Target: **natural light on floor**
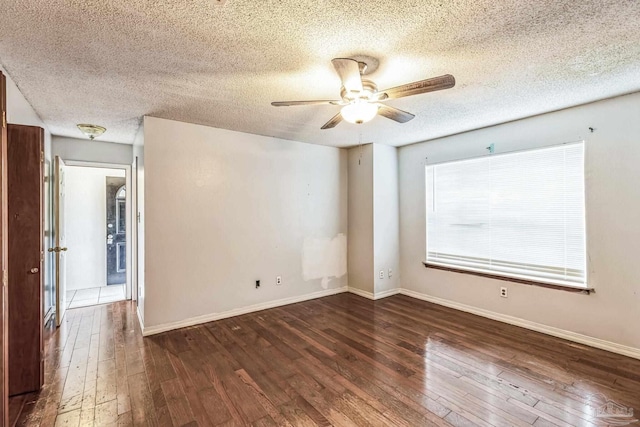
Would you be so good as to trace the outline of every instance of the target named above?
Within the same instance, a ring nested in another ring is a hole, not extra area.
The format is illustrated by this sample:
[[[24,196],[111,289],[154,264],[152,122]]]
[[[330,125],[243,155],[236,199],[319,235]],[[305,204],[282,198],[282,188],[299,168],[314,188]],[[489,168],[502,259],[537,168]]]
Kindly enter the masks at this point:
[[[107,286],[67,291],[67,308],[71,309],[75,308],[108,303],[124,300],[125,296],[124,284],[120,285],[111,285]]]

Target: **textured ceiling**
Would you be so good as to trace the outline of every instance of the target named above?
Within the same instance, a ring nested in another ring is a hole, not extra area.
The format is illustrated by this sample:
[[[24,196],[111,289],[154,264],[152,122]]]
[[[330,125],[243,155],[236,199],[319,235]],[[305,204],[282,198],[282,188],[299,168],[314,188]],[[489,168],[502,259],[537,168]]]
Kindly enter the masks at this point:
[[[75,123],[96,123],[109,128],[102,140],[131,143],[143,114],[240,131],[326,145],[347,146],[370,141],[398,146],[640,90],[640,2],[635,0],[532,1],[466,0],[387,1],[303,0],[228,0],[223,6],[212,0],[1,0],[0,5],[0,61],[54,134],[79,137]],[[446,73],[456,76],[457,87],[445,91],[392,100],[388,104],[417,114],[414,120],[404,125],[379,117],[364,125],[342,123],[330,131],[319,128],[339,110],[335,105],[272,108],[271,100],[337,99],[341,84],[330,63],[333,57],[351,57],[367,54],[378,59],[380,67],[369,76],[381,89]]]

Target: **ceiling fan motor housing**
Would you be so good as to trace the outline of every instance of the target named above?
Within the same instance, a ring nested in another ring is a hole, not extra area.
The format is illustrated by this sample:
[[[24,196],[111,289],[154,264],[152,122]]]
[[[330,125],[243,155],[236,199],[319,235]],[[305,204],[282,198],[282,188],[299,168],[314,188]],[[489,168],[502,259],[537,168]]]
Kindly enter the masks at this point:
[[[350,102],[357,99],[367,100],[371,100],[372,96],[377,93],[377,85],[372,81],[363,78],[362,83],[363,91],[361,92],[347,91],[344,85],[341,89],[341,98],[346,102]]]

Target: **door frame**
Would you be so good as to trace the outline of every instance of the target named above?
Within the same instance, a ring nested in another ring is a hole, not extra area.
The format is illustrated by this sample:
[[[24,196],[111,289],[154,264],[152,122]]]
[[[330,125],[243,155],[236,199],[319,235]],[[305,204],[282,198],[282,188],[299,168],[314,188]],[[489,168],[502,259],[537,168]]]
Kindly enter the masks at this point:
[[[57,327],[60,327],[67,309],[66,300],[66,287],[60,286],[67,283],[64,276],[66,273],[66,256],[62,250],[67,250],[64,246],[64,235],[61,225],[65,223],[63,219],[64,211],[64,189],[63,185],[66,179],[61,175],[66,167],[64,160],[58,156],[54,156],[55,183],[53,189],[53,195],[52,199],[54,208],[54,213],[53,228],[55,231],[52,247],[48,250],[54,252],[53,254],[55,269],[54,280],[56,292],[55,313],[55,323]],[[63,262],[63,256],[65,268],[62,268]]]
[[[133,193],[135,190],[132,185],[132,176],[131,178],[132,169],[132,165],[71,160],[63,159],[66,166],[73,167],[84,167],[114,169],[120,169],[125,171],[126,201],[126,219],[127,217],[126,232],[127,237],[126,246],[127,253],[126,260],[127,265],[125,298],[129,300],[137,300],[137,286],[134,286],[134,277],[133,273],[137,267],[133,265],[132,246],[134,235],[137,225],[133,217],[132,201],[134,200]]]
[[[8,300],[7,284],[8,280],[8,203],[7,193],[8,189],[7,182],[7,106],[6,77],[0,70],[0,425],[4,426],[9,424],[8,389]]]
[[[139,312],[139,300],[137,297],[139,293],[138,267],[139,261],[139,257],[138,250],[139,246],[138,242],[139,238],[139,231],[138,224],[140,219],[139,214],[138,185],[139,187],[138,174],[138,156],[134,156],[134,160],[132,166],[133,176],[131,177],[132,185],[131,184],[132,192],[132,215],[134,224],[134,233],[135,235],[132,244],[132,256],[133,260],[132,267],[133,265],[132,274],[132,289],[136,289],[132,292],[136,295],[136,302],[137,312]]]

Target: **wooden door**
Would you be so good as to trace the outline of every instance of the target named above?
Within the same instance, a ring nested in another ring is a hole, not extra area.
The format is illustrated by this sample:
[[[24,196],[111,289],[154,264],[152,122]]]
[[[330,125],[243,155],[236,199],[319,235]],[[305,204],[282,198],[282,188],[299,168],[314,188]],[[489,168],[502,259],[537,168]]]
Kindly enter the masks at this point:
[[[9,266],[11,273],[9,280],[9,396],[39,390],[43,384],[44,377],[43,346],[43,260],[44,205],[43,192],[44,129],[38,127],[8,124],[8,160]]]
[[[8,224],[7,191],[8,187],[7,180],[7,151],[6,106],[6,80],[4,74],[0,71],[0,275],[0,388],[0,425],[4,426],[9,424],[8,397],[8,323],[7,296],[8,266]]]
[[[56,278],[55,282],[56,290],[56,320],[57,326],[60,326],[67,308],[66,283],[66,253],[67,249],[66,244],[65,209],[65,198],[66,166],[63,160],[57,155],[55,159],[56,182],[54,192],[55,208],[55,218],[54,222],[55,230],[55,242],[56,246],[49,250],[55,252],[55,272]]]

